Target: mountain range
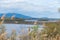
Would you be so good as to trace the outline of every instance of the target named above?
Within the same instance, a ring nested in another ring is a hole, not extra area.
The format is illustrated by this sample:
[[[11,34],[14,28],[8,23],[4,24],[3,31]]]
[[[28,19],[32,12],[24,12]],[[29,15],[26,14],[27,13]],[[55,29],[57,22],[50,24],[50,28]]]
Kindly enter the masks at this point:
[[[41,18],[36,18],[28,16],[22,14],[14,13],[6,13],[5,16],[5,18],[11,18],[14,14],[16,19],[17,18],[20,19],[20,18],[24,19],[35,20],[40,20],[38,21],[47,20],[60,20],[60,19],[52,18],[43,17]],[[5,14],[1,13],[0,13],[0,18]]]
[[[15,18],[19,18],[26,19],[31,19],[32,17],[20,14],[16,13],[6,13],[5,16],[5,18],[11,18],[14,14],[15,16]],[[0,16],[1,17],[5,14],[1,13]]]

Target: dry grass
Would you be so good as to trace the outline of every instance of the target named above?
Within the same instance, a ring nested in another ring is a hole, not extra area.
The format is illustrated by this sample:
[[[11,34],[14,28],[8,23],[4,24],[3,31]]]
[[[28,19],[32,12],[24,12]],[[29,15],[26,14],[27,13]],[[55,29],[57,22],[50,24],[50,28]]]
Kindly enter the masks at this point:
[[[9,37],[9,33],[6,32],[4,27],[1,26],[3,24],[4,18],[3,19],[1,22],[0,26],[1,27],[3,28],[0,28],[1,29],[0,32],[0,40],[60,40],[60,34],[58,34],[54,37],[51,37],[47,35],[49,34],[45,33],[46,31],[44,29],[46,28],[42,29],[44,31],[45,31],[43,34],[42,31],[41,32],[37,31],[39,29],[35,30],[37,27],[36,28],[37,22],[34,23],[35,27],[31,32],[31,28],[29,26],[27,34],[19,35],[21,34],[16,34],[16,30],[12,29],[12,32],[10,36]],[[44,23],[43,26],[51,27],[55,26],[53,27],[57,26],[56,27],[58,26],[59,27],[58,25],[60,25],[59,21],[58,23],[46,23],[46,26]],[[23,30],[19,33],[24,32],[24,29],[21,29]],[[54,33],[56,30],[57,29],[54,29]],[[13,18],[12,17],[12,19],[13,19]],[[53,30],[52,29],[52,31],[53,31]],[[59,31],[60,33],[60,30]],[[50,35],[50,32],[49,33]],[[53,34],[52,33],[52,35],[53,35]]]

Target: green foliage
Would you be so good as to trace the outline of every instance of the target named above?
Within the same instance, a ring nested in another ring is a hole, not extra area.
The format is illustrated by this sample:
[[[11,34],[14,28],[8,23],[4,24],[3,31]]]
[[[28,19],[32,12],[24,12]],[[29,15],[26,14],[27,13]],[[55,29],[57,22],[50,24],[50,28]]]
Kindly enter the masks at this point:
[[[40,26],[36,25],[31,28],[35,31],[37,31],[39,27]]]
[[[37,25],[36,25],[31,28],[33,29],[30,34],[30,35],[32,38],[36,38],[39,26]]]

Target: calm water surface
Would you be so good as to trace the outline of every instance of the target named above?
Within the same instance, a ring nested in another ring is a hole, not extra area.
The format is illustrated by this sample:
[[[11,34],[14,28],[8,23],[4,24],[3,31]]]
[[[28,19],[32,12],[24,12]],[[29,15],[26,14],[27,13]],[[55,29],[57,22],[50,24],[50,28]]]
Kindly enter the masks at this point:
[[[27,32],[29,27],[33,27],[35,25],[32,25],[28,24],[30,25],[26,24],[2,24],[6,27],[6,31],[9,33],[11,33],[11,32],[13,29],[16,30],[17,33],[21,32],[23,29],[26,33]],[[39,25],[40,29],[42,29],[42,25]]]

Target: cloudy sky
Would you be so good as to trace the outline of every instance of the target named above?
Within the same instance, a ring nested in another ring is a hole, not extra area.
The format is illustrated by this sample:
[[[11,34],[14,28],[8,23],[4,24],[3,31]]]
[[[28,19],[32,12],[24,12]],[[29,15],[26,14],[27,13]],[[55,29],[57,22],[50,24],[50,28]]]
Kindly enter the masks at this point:
[[[43,17],[56,18],[60,18],[60,12],[59,14],[58,10],[60,7],[60,0],[0,0],[0,13],[18,13],[26,15],[33,17],[40,17],[38,18]]]

